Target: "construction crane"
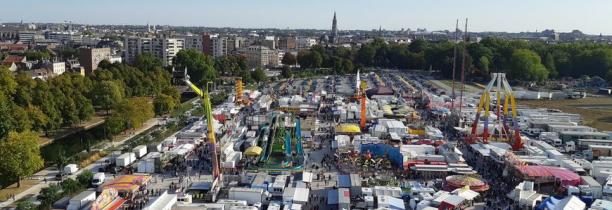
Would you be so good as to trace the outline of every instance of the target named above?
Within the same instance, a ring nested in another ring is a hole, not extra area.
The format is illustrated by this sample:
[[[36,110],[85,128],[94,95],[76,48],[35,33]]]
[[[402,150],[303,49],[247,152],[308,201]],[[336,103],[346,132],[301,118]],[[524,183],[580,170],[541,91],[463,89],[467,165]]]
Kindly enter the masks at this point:
[[[496,137],[498,139],[505,140],[509,142],[513,142],[512,147],[515,151],[522,149],[523,145],[520,134],[520,129],[517,120],[516,102],[511,88],[507,81],[504,73],[492,73],[492,79],[486,87],[481,96],[480,101],[477,107],[476,114],[471,131],[471,136],[467,139],[469,144],[473,144],[480,139],[484,144],[488,143],[489,137],[489,124],[491,100],[491,91],[495,85],[496,87],[496,107],[497,120],[499,124],[499,132]],[[482,136],[478,136],[478,125],[481,111],[484,111],[484,124]],[[511,120],[512,124],[513,134],[508,125],[508,120]],[[500,110],[502,97],[504,101],[503,110]],[[511,112],[507,109],[511,106]]]
[[[210,100],[210,95],[208,91],[208,87],[203,91],[195,85],[189,81],[189,77],[187,76],[184,81],[189,87],[201,97],[202,101],[202,105],[205,111],[207,122],[207,127],[208,131],[207,135],[209,143],[210,149],[212,152],[212,165],[213,170],[212,172],[213,178],[220,178],[220,170],[218,158],[217,154],[216,145],[215,130],[213,122],[212,107]]]

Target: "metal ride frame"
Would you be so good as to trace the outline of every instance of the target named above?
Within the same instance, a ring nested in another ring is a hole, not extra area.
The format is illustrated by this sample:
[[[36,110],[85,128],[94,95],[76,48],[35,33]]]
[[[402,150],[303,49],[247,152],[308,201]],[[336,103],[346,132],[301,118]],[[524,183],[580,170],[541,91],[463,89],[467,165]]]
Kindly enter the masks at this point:
[[[481,96],[476,112],[476,116],[472,125],[471,136],[467,139],[469,144],[475,144],[479,139],[483,143],[488,143],[489,139],[489,123],[491,100],[491,91],[495,85],[496,87],[496,107],[497,121],[499,122],[499,126],[502,130],[498,133],[498,138],[509,142],[513,142],[512,145],[513,150],[517,151],[523,148],[523,144],[521,139],[520,130],[517,120],[516,102],[511,88],[506,79],[505,73],[492,73],[492,79],[485,88]],[[478,129],[477,129],[481,111],[484,111],[484,125],[483,132],[481,137],[478,136]],[[508,124],[509,117],[511,121],[514,132],[512,135]],[[503,112],[500,109],[502,97],[504,99]],[[511,106],[511,116],[508,107]]]
[[[207,121],[207,127],[208,131],[207,135],[211,151],[213,155],[212,160],[213,170],[212,174],[214,179],[220,178],[220,169],[219,164],[216,147],[216,141],[215,132],[212,113],[212,106],[210,100],[210,95],[208,91],[208,87],[203,91],[195,85],[189,81],[188,75],[185,79],[185,83],[195,92],[201,97],[202,103],[203,108],[204,108]]]

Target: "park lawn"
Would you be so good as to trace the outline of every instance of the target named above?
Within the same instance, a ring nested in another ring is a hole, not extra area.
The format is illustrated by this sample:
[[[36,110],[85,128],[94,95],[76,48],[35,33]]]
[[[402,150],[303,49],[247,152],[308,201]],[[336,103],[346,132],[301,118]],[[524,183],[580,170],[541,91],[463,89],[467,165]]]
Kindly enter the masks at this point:
[[[612,97],[603,97],[601,98],[568,99],[560,100],[521,100],[517,103],[520,105],[525,105],[532,108],[547,108],[558,109],[564,112],[580,114],[583,119],[583,124],[589,126],[596,128],[601,131],[612,131],[612,105]],[[588,106],[590,105],[594,105],[611,106],[606,108],[590,109],[577,107],[580,106]]]
[[[21,181],[21,187],[17,188],[17,183],[15,183],[5,188],[0,190],[0,202],[3,202],[9,199],[11,195],[16,195],[24,191],[41,182],[40,180],[30,179],[25,179]]]
[[[480,91],[484,88],[479,87],[468,82],[466,82],[465,86],[465,90],[469,92],[475,92]],[[452,80],[438,80],[443,83],[449,87],[452,87]],[[456,91],[460,91],[461,85],[461,81],[456,79],[455,84]]]

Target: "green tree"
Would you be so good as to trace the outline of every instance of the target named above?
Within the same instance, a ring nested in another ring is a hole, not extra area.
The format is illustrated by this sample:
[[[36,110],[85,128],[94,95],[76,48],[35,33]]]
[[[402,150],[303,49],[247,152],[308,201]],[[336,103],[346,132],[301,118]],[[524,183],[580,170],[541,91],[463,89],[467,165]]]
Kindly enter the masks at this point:
[[[32,202],[28,200],[24,200],[26,201],[21,201],[17,203],[16,210],[37,210],[38,208],[39,207]]]
[[[295,65],[296,65],[297,61],[297,60],[296,56],[289,52],[286,52],[283,57],[282,60],[282,64],[290,66]]]
[[[211,94],[211,103],[213,106],[222,104],[222,103],[226,101],[228,96],[227,95],[225,92],[221,92],[217,93]]]
[[[558,74],[555,63],[554,58],[551,53],[547,53],[543,63],[546,68],[548,69],[550,74],[548,75],[552,78],[556,78],[558,75]]]
[[[281,70],[281,77],[286,78],[290,78],[292,76],[291,71],[289,68],[290,67],[284,66]]]
[[[57,169],[58,170],[60,171],[68,164],[69,160],[65,153],[65,151],[64,149],[60,147],[60,149],[56,152],[58,152],[55,161],[54,159]]]
[[[245,58],[241,56],[227,55],[226,55],[216,58],[215,57],[213,68],[220,74],[218,75],[227,76],[235,76],[237,75],[239,71],[246,70],[247,68],[245,60]]]
[[[548,77],[548,72],[542,63],[540,57],[534,52],[530,50],[526,49],[516,49],[512,55],[511,60],[511,68],[510,75],[514,78],[522,78],[533,81],[542,81]]]
[[[176,100],[171,96],[170,96],[163,94],[159,94],[154,100],[154,102],[155,114],[159,116],[171,112],[176,106]]]
[[[49,123],[49,119],[48,116],[43,113],[38,107],[34,106],[28,106],[26,109],[27,114],[32,124],[32,130],[38,131],[42,131],[46,128],[48,123]]]
[[[75,180],[71,178],[68,178],[61,182],[60,185],[64,193],[68,195],[71,195],[79,191],[80,187],[80,183]]]
[[[62,192],[62,189],[58,184],[52,183],[48,186],[50,187],[42,188],[38,196],[38,201],[39,199],[41,203],[39,207],[41,209],[50,209],[51,205],[56,201],[60,199],[62,195],[61,190]]]
[[[14,77],[10,71],[4,66],[0,66],[0,91],[1,91],[6,95],[4,96],[9,96],[15,93],[16,88],[17,86],[17,82],[16,82]]]
[[[15,131],[20,132],[31,130],[32,126],[32,123],[28,115],[28,114],[24,108],[17,106],[13,106],[12,111],[13,118],[15,121],[14,120],[14,125]]]
[[[214,67],[214,62],[210,56],[205,55],[201,52],[197,50],[193,49],[179,51],[174,59],[174,68],[181,69],[187,69],[191,80],[193,82],[200,85],[205,84],[210,81],[210,82],[214,82],[217,77],[217,72]]]
[[[490,70],[489,69],[490,63],[489,59],[485,56],[481,56],[478,63],[478,69],[480,70],[483,75],[488,75]]]
[[[266,74],[264,70],[260,68],[258,68],[251,72],[251,77],[254,81],[258,83],[261,82],[266,82],[268,79]]]
[[[163,62],[152,54],[150,53],[143,53],[136,56],[134,66],[143,71],[154,71],[154,70],[163,68]]]
[[[34,88],[35,90],[36,85],[36,81],[31,78],[31,77],[24,73],[20,73],[15,76],[15,80],[18,84],[15,90],[15,95],[14,93],[13,99],[15,103],[21,106],[27,106],[32,103],[32,96]]]
[[[77,180],[80,185],[85,187],[89,186],[92,182],[94,174],[90,171],[88,170],[86,170],[82,172],[77,176]]]
[[[125,121],[123,122],[127,123],[127,128],[135,128],[140,126],[147,120],[154,117],[154,109],[152,103],[149,102],[148,98],[142,97],[134,97],[136,98],[131,98],[123,101],[117,105],[114,111],[113,116],[116,113],[124,117]]]
[[[0,142],[0,174],[2,174],[12,178],[17,181],[19,188],[21,183],[22,178],[30,176],[43,166],[43,160],[40,155],[39,138],[34,132],[21,132],[23,133],[10,132],[6,139]]]
[[[343,62],[342,66],[343,68],[343,72],[348,73],[353,73],[355,68],[354,67],[353,63],[352,61],[348,59],[344,59]]]
[[[51,54],[47,51],[37,51],[31,50],[24,53],[24,56],[26,56],[27,60],[33,61],[44,60],[48,60],[51,58]]]
[[[358,63],[364,66],[372,66],[374,61],[374,57],[376,53],[377,50],[373,47],[368,44],[364,46],[363,46],[358,50],[356,59],[357,63]]]
[[[125,118],[118,112],[113,112],[110,117],[107,118],[104,125],[106,130],[111,134],[117,134],[121,132],[125,129],[126,129],[126,123],[127,125]]]
[[[410,52],[417,53],[423,52],[424,50],[428,48],[428,42],[422,39],[415,39],[409,44],[408,49]]]
[[[109,111],[115,104],[121,102],[124,96],[123,89],[114,81],[101,81],[94,90],[93,95],[93,101],[96,103],[94,104],[102,107],[102,109]]]
[[[0,133],[0,138],[2,138],[9,134],[9,132],[14,130],[15,128],[14,122],[15,122],[12,111],[12,107],[13,107],[10,100],[5,96],[3,92],[0,92],[0,120]]]
[[[303,50],[298,52],[297,61],[303,69],[304,68],[308,68],[312,66],[312,61],[310,56],[311,52],[307,50]]]

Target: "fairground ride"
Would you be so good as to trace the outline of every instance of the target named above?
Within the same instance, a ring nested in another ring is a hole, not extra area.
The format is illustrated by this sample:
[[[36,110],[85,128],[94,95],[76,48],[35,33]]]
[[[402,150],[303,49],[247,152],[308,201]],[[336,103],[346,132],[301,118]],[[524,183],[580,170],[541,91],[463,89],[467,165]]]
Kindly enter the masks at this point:
[[[489,123],[492,102],[491,97],[493,88],[496,87],[495,91],[496,103],[494,107],[497,118],[496,121],[499,125],[496,132],[494,130],[493,138],[499,141],[512,142],[512,148],[516,151],[523,148],[523,143],[521,139],[520,130],[518,123],[517,117],[516,102],[511,88],[506,79],[505,73],[493,73],[492,78],[480,97],[471,131],[471,135],[466,138],[468,144],[473,144],[479,141],[486,144],[491,136],[489,132]],[[483,132],[479,135],[478,127],[481,111],[484,111],[484,116]],[[512,131],[507,122],[511,120],[512,127]],[[503,111],[501,102],[503,98]]]

